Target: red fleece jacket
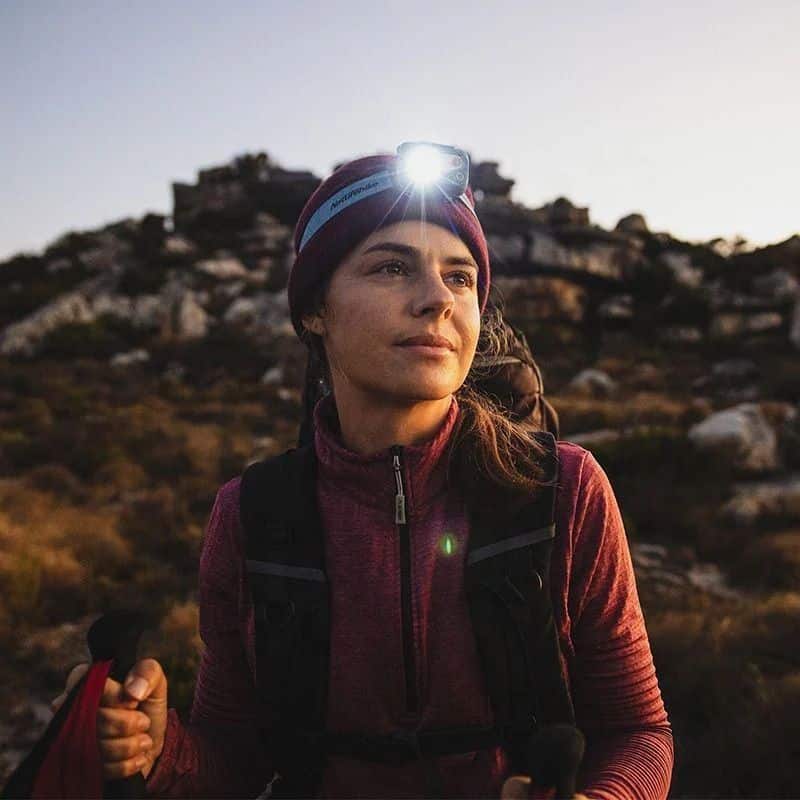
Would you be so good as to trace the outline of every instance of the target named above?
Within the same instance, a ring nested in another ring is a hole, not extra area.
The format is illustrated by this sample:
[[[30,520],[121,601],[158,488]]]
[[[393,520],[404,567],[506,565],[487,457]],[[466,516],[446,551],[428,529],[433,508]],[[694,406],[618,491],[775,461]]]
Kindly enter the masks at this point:
[[[326,564],[331,585],[331,666],[328,719],[330,730],[383,734],[411,724],[423,729],[492,723],[464,593],[462,556],[467,550],[468,525],[462,501],[446,484],[444,451],[459,411],[455,399],[439,432],[428,442],[403,448],[404,478],[412,551],[412,605],[415,677],[421,712],[412,718],[406,712],[402,636],[399,545],[394,519],[396,483],[389,450],[365,458],[344,448],[327,400],[315,409],[319,505],[326,534]],[[556,503],[557,532],[551,568],[554,613],[579,727],[587,737],[587,749],[578,788],[592,799],[666,798],[673,764],[673,739],[657,681],[619,508],[606,474],[590,452],[575,444],[559,441],[560,477]],[[256,797],[272,777],[269,749],[259,744],[255,720],[254,619],[247,581],[238,508],[240,480],[238,476],[220,488],[209,519],[200,562],[199,585],[200,631],[204,646],[189,723],[185,725],[170,708],[164,749],[147,782],[148,795],[159,797]],[[424,764],[384,765],[331,756],[320,788],[322,797],[424,797],[427,785]],[[502,748],[437,758],[442,792],[451,797],[498,797],[510,766]],[[447,532],[456,544],[454,555],[445,555],[439,543]]]

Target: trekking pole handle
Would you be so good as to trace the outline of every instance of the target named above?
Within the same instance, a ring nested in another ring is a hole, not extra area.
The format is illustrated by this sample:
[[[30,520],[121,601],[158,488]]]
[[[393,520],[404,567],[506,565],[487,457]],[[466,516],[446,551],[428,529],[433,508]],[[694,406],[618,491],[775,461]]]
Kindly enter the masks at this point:
[[[555,724],[541,727],[528,743],[528,761],[536,784],[545,787],[556,787],[556,800],[571,800],[575,794],[578,772],[584,755],[585,741],[583,734],[573,724]]]
[[[93,661],[114,659],[108,676],[121,684],[136,662],[138,645],[142,634],[148,624],[143,614],[125,610],[108,612],[94,622],[87,635],[87,641]],[[140,771],[133,775],[123,778],[104,780],[103,797],[113,800],[132,800],[146,797],[145,779]]]

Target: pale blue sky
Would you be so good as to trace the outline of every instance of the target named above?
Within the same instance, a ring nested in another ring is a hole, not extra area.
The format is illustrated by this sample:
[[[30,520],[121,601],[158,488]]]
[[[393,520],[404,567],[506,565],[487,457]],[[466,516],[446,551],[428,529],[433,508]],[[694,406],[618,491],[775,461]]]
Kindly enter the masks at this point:
[[[68,229],[90,229],[122,217],[171,211],[171,181],[193,181],[198,168],[224,163],[240,153],[264,150],[285,166],[328,174],[336,162],[371,152],[393,150],[402,139],[426,138],[467,148],[475,159],[499,160],[501,173],[517,180],[512,197],[534,207],[564,194],[577,204],[589,206],[593,221],[609,227],[631,210],[644,213],[652,229],[695,240],[740,234],[757,243],[775,242],[800,231],[800,39],[800,1],[698,0],[692,3],[618,2],[400,2],[155,2],[0,0],[0,85],[2,89],[0,258],[22,249],[36,251]]]

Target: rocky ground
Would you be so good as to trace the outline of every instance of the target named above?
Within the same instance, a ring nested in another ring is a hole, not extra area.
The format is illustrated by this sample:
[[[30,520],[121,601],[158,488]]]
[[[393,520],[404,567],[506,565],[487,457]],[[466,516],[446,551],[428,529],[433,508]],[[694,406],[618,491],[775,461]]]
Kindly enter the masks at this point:
[[[310,173],[284,170],[263,153],[200,172],[195,185],[175,184],[173,215],[122,220],[99,230],[68,233],[37,254],[22,254],[0,265],[0,572],[6,588],[0,598],[0,643],[7,654],[0,667],[0,781],[50,720],[48,705],[72,665],[84,659],[87,626],[110,599],[153,597],[164,621],[151,646],[169,668],[173,703],[185,713],[190,703],[197,655],[195,590],[197,554],[216,489],[251,461],[290,446],[296,437],[305,357],[289,323],[285,288],[294,220],[319,179]],[[673,796],[793,796],[797,754],[781,731],[797,729],[800,707],[799,603],[800,546],[800,235],[757,251],[723,240],[691,244],[649,229],[642,214],[630,214],[609,231],[591,223],[588,210],[561,198],[535,210],[512,201],[513,180],[499,176],[496,162],[472,165],[478,212],[489,238],[495,290],[508,318],[525,333],[544,374],[548,396],[560,415],[562,437],[590,449],[610,476],[623,513],[661,685],[675,729],[678,752]],[[762,757],[777,765],[766,775],[758,766]]]

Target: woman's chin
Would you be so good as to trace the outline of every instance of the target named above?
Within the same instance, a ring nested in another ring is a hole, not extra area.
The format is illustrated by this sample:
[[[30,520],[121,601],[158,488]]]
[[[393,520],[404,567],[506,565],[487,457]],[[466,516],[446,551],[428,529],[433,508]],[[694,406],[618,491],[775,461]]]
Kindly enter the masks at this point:
[[[442,400],[449,397],[458,389],[458,385],[453,382],[429,381],[409,382],[404,386],[395,386],[392,393],[395,397],[408,403],[433,402]]]

